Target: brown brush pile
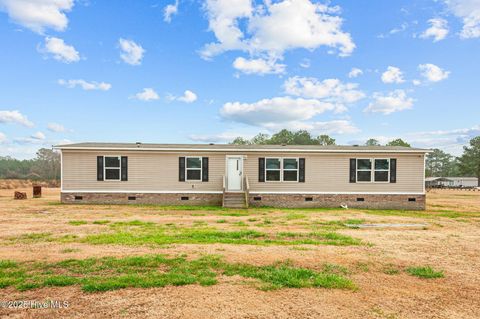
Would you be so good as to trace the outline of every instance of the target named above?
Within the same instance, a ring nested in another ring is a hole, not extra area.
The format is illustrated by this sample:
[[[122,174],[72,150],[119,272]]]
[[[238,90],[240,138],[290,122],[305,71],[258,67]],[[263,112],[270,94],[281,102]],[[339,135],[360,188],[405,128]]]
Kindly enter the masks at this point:
[[[36,185],[48,188],[56,188],[60,187],[60,181],[57,180],[41,181],[23,180],[15,179],[0,179],[0,189],[16,189],[29,188],[33,186],[34,185]]]

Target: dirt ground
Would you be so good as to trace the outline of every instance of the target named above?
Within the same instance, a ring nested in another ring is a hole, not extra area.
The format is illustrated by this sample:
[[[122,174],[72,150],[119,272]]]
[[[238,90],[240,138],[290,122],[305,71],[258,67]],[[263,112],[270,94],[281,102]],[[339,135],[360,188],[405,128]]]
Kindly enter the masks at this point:
[[[98,293],[84,293],[79,286],[51,287],[20,291],[13,287],[0,289],[0,302],[14,300],[55,300],[68,301],[70,307],[59,309],[16,309],[0,308],[0,317],[7,318],[288,318],[480,318],[480,191],[435,190],[427,194],[427,212],[418,212],[347,210],[250,210],[240,216],[233,216],[221,211],[160,210],[153,207],[109,205],[59,205],[59,189],[45,189],[42,199],[31,199],[31,189],[26,189],[29,199],[23,201],[13,200],[13,190],[0,190],[0,260],[55,262],[67,259],[107,256],[125,256],[157,253],[172,256],[184,253],[193,258],[206,254],[223,255],[226,261],[262,265],[288,260],[297,266],[315,269],[321,264],[332,263],[348,268],[350,278],[359,289],[352,290],[314,288],[286,288],[270,291],[260,290],[240,278],[220,276],[217,285],[205,287],[197,285],[145,289],[131,288]],[[220,229],[250,229],[271,232],[287,231],[294,232],[311,231],[314,224],[348,219],[364,219],[363,223],[393,223],[426,224],[426,226],[390,228],[340,228],[336,232],[357,238],[368,244],[353,246],[304,245],[298,246],[218,244],[176,244],[165,246],[92,245],[78,242],[38,241],[26,242],[11,240],[26,234],[45,233],[56,235],[74,234],[80,236],[102,232],[105,226],[91,223],[98,220],[121,221],[141,220],[160,224],[173,223],[187,227],[199,222]],[[403,269],[413,266],[429,266],[444,272],[444,278],[428,279],[414,277],[403,271],[393,275],[385,272],[388,267]],[[270,219],[269,227],[262,227],[250,221]],[[68,222],[82,220],[88,223],[74,226]],[[238,221],[247,224],[240,228]]]

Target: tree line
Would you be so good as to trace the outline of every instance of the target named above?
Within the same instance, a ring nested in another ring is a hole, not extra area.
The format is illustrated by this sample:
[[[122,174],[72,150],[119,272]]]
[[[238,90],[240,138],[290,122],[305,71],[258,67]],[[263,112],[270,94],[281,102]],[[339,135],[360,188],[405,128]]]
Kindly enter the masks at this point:
[[[281,144],[290,145],[336,145],[336,140],[328,135],[322,135],[314,136],[309,132],[305,130],[300,130],[295,132],[285,129],[284,129],[272,135],[260,133],[250,139],[246,139],[242,137],[235,138],[230,144],[245,145],[283,145]],[[401,139],[394,139],[386,144],[386,146],[398,146],[411,147],[409,144]],[[370,139],[365,142],[365,146],[381,146],[380,142],[375,139]]]
[[[469,145],[463,147],[463,155],[456,157],[439,149],[433,149],[431,153],[427,154],[426,161],[426,177],[452,177],[471,176],[479,178],[479,187],[480,185],[480,136],[470,139]],[[284,129],[272,135],[260,133],[249,140],[238,136],[230,144],[245,145],[252,145],[256,144],[265,145],[279,145],[283,144],[288,145],[336,145],[336,140],[328,135],[322,135],[314,136],[306,130],[300,130],[295,132]],[[384,146],[395,146],[412,147],[409,143],[399,138],[390,141]],[[365,146],[383,146],[378,140],[371,138],[364,143]]]
[[[24,160],[19,160],[8,156],[4,157],[0,157],[0,179],[19,179],[42,180],[60,180],[60,153],[44,148],[38,150],[34,159]]]

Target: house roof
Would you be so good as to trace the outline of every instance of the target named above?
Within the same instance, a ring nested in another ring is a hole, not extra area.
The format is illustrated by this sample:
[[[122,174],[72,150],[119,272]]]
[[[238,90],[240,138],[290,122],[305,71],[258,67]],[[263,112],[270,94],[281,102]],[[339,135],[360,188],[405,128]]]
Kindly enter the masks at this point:
[[[166,144],[144,143],[108,143],[86,142],[80,143],[56,145],[55,148],[63,150],[133,150],[184,151],[249,151],[254,152],[258,151],[283,152],[364,152],[397,153],[427,153],[431,150],[425,149],[395,146],[348,146],[332,145],[328,146],[316,145],[246,145],[224,144]]]
[[[424,181],[476,181],[479,179],[475,177],[429,177],[424,179],[426,180]]]

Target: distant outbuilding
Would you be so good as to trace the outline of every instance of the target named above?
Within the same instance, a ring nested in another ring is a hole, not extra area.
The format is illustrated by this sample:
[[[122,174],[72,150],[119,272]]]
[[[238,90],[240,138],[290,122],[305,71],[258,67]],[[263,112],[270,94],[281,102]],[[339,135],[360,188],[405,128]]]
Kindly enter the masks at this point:
[[[425,185],[427,188],[436,187],[442,187],[463,188],[470,188],[478,186],[478,178],[474,177],[429,177],[425,179]]]

